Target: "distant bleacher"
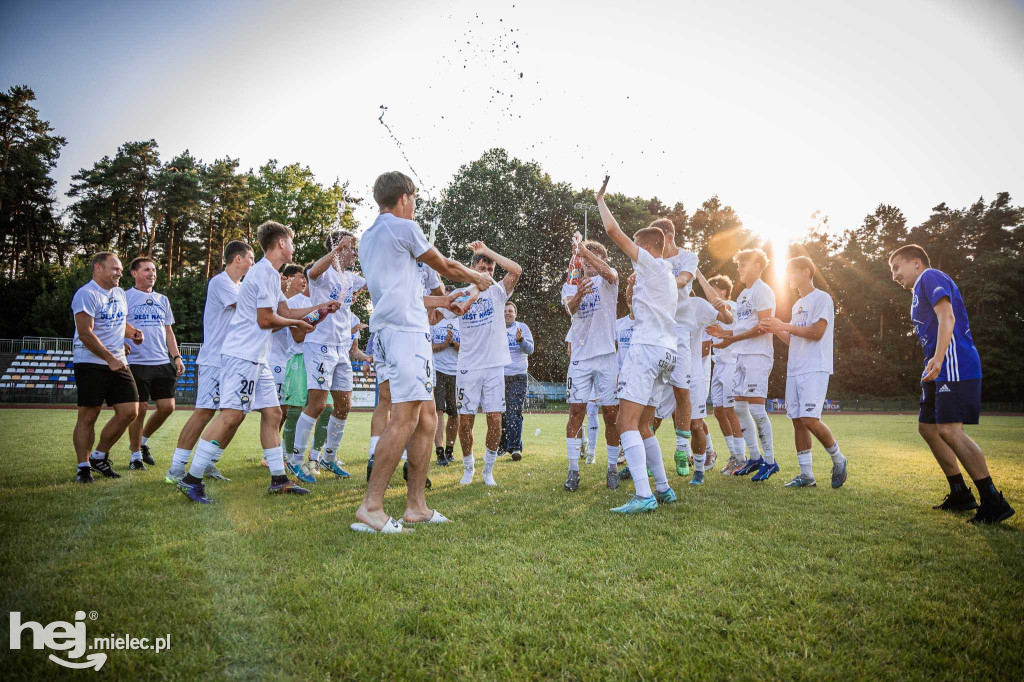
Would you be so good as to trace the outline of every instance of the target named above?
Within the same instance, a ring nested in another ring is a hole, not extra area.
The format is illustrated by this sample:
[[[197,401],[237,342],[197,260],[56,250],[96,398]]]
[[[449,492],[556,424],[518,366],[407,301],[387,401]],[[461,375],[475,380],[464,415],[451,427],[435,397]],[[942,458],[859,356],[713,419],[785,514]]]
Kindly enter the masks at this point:
[[[54,351],[26,348],[18,353],[5,370],[0,381],[0,388],[31,389],[51,390],[56,389],[74,389],[74,364],[71,351]]]

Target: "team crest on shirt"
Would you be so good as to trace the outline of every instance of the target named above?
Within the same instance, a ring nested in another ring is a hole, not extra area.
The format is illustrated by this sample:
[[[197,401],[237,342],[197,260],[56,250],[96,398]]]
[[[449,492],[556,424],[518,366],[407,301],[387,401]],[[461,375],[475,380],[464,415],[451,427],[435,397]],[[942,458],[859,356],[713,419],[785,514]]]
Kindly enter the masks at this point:
[[[325,379],[323,376],[319,376],[315,379],[319,385],[323,385],[325,383]]]
[[[424,385],[427,392],[432,392],[434,387],[432,382],[428,380],[429,381],[425,381]]]
[[[275,366],[274,368],[274,372],[279,374],[282,372],[282,368],[279,366]]]
[[[326,353],[327,351],[327,347],[326,345],[322,345],[320,350],[321,350],[322,353]]]
[[[219,404],[220,400],[220,398],[219,396],[215,396],[213,399],[213,403],[215,404]]]
[[[243,395],[240,396],[240,401],[243,405],[248,404],[250,400],[249,396],[243,394]]]

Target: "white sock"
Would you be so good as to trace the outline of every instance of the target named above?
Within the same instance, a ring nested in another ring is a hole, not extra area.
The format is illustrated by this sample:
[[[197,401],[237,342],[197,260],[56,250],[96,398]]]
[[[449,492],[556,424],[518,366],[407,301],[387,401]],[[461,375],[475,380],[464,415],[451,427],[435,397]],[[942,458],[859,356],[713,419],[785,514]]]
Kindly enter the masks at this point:
[[[101,460],[106,458],[107,453],[95,450],[90,454],[90,459],[97,460]]]
[[[774,464],[775,462],[773,447],[773,436],[771,423],[766,410],[765,405],[752,404],[748,407],[756,425],[758,436],[763,452],[763,457],[768,464]]]
[[[485,449],[484,467],[483,472],[486,475],[490,475],[497,458],[497,451],[489,449]]]
[[[210,463],[216,454],[218,447],[219,446],[210,441],[200,439],[197,444],[191,465],[188,472],[191,476],[201,479]]]
[[[315,448],[310,450],[309,457],[310,461],[320,461],[321,457],[321,451]]]
[[[710,431],[710,428],[706,435],[706,444],[707,442],[706,453],[714,452],[714,447]]]
[[[726,435],[724,438],[726,445],[728,451],[731,457],[736,458],[736,448],[734,444],[732,436]]]
[[[664,492],[670,488],[668,482],[660,445],[656,437],[653,436],[642,441],[645,452],[646,465],[651,470],[655,483],[655,489],[659,492]]]
[[[279,446],[264,449],[264,457],[266,458],[271,476],[280,476],[285,475],[283,448]]]
[[[147,445],[149,438],[150,437],[142,436],[141,439],[141,445]]]
[[[607,454],[608,470],[613,471],[617,471],[617,461],[620,450],[620,446],[616,445],[615,446],[607,445]]]
[[[570,438],[566,437],[566,448],[570,471],[579,471],[579,461],[581,442],[581,438]]]
[[[371,460],[374,456],[377,444],[380,438],[379,436],[371,436],[369,442],[368,456]]]
[[[801,473],[813,479],[812,462],[812,450],[797,452],[797,458]]]
[[[310,444],[311,437],[318,419],[302,412],[299,417],[296,423],[293,448],[290,454],[290,462],[293,466],[297,466],[302,463],[305,454]]]
[[[207,468],[207,472],[213,469],[221,457],[224,451],[224,448],[217,447],[215,452]]]
[[[174,475],[183,475],[189,459],[191,455],[191,450],[180,448],[176,448],[172,456],[172,463],[170,469],[170,473]]]
[[[690,444],[689,435],[684,435],[689,433],[678,429],[675,430],[676,436],[676,451],[684,453],[689,457],[690,453]]]
[[[830,456],[834,464],[840,464],[846,461],[846,458],[842,454],[837,440],[832,448],[826,448],[826,451]]]
[[[707,454],[707,450],[703,453],[694,453],[694,470],[701,472],[705,471],[705,463]]]
[[[407,450],[403,450],[401,458],[401,461],[404,462],[408,460],[408,455]]]
[[[474,477],[475,465],[475,458],[473,454],[466,456],[462,456],[464,473],[460,481],[460,485],[466,485],[471,483]]]
[[[329,419],[328,426],[328,433],[326,442],[324,448],[325,462],[331,462],[335,461],[338,448],[343,437],[347,420],[340,420],[332,415]]]
[[[142,459],[142,456],[141,451],[134,451],[136,452],[132,452],[130,457],[130,461],[137,461]]]
[[[758,434],[756,422],[751,414],[750,405],[746,402],[737,400],[734,408],[740,423],[744,441],[750,453],[750,460],[761,460],[761,454],[758,445]]]
[[[591,455],[595,454],[598,440],[600,427],[599,422],[599,407],[595,404],[592,409],[588,404],[587,420],[588,434],[588,453]]]
[[[632,430],[620,434],[621,445],[625,452],[627,463],[635,488],[636,495],[640,497],[650,497],[652,493],[646,469],[646,453],[643,440],[638,430]]]

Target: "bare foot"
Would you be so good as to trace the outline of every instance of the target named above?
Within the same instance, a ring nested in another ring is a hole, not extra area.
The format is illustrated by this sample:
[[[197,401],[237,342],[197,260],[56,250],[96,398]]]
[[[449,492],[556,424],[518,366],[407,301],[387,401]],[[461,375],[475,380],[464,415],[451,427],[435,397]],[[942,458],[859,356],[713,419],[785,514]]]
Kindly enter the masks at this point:
[[[402,517],[403,522],[410,523],[417,523],[429,521],[433,516],[434,510],[425,507],[415,510],[408,507]]]
[[[361,505],[357,510],[355,514],[357,521],[364,523],[378,531],[382,529],[390,517],[382,509],[371,512],[366,509],[365,505]]]

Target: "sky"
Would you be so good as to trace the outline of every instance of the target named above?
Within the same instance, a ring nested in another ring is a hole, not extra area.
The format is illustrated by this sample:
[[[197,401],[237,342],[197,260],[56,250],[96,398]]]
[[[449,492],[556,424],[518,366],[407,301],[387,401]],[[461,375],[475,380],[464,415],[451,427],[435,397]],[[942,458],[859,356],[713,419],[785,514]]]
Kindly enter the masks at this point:
[[[900,207],[913,225],[925,219],[940,201],[957,208],[1005,190],[1024,202],[1024,0],[795,2],[480,2],[327,2],[14,2],[0,5],[5,38],[0,44],[0,88],[26,83],[35,90],[40,115],[68,140],[55,173],[63,204],[70,176],[130,140],[157,139],[164,161],[186,149],[207,162],[231,155],[247,170],[272,159],[309,165],[321,182],[349,181],[353,192],[368,199],[355,215],[366,224],[374,217],[370,187],[380,171],[413,169],[425,194],[436,196],[461,165],[500,145],[519,158],[538,161],[554,180],[594,188],[610,172],[610,191],[684,203],[691,212],[714,193],[737,211],[748,228],[776,241],[797,235],[826,216],[832,230],[855,227],[882,202]],[[381,108],[402,149],[379,122]]]

